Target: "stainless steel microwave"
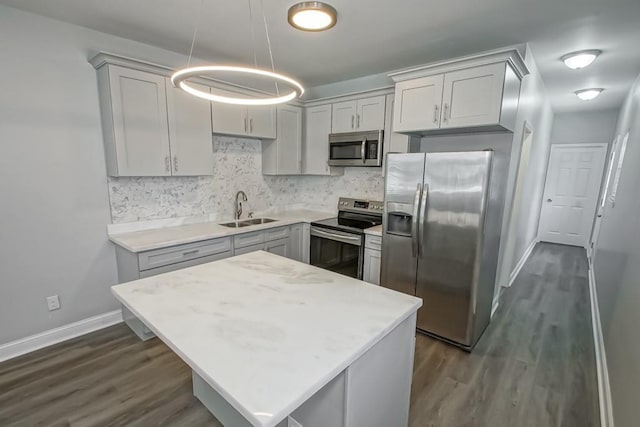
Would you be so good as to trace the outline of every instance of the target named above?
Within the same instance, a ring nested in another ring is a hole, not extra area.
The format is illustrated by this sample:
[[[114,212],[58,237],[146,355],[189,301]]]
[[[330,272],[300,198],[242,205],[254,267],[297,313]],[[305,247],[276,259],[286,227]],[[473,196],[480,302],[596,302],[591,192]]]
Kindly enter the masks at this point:
[[[378,167],[382,166],[383,147],[383,130],[378,131],[360,132],[329,134],[329,159],[328,164],[331,166],[361,166]]]

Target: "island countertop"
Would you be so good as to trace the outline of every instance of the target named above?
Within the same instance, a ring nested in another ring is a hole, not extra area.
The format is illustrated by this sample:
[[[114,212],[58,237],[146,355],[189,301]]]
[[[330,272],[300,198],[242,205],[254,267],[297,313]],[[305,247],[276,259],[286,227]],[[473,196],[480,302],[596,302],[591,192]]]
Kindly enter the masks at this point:
[[[415,313],[422,304],[420,299],[268,253],[259,251],[111,287],[113,294],[216,391],[253,425],[269,427],[274,426],[381,340],[402,322]]]

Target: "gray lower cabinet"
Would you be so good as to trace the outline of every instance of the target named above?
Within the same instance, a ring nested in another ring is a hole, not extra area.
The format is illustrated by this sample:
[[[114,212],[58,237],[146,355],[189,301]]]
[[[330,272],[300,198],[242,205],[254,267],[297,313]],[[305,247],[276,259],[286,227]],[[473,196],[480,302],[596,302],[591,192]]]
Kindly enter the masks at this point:
[[[281,226],[259,231],[243,233],[230,237],[219,238],[136,253],[131,252],[117,245],[116,252],[119,282],[123,283],[222,259],[233,256],[261,250],[303,262],[309,263],[309,224],[295,224],[291,226]],[[124,322],[143,340],[147,340],[155,336],[134,314],[122,307]]]
[[[381,251],[381,237],[379,236],[366,235],[365,240],[364,258],[363,267],[363,281],[374,284],[379,285],[380,281]]]

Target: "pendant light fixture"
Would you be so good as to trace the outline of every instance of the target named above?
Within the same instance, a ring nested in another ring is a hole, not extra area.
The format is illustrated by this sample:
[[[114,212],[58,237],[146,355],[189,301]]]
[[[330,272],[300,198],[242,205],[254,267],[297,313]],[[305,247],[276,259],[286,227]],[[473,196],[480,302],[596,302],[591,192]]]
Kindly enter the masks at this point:
[[[252,0],[248,0],[249,10],[249,18],[253,47],[254,68],[216,64],[190,67],[190,64],[197,35],[199,19],[204,1],[202,0],[198,17],[194,30],[191,47],[186,68],[177,71],[170,77],[174,87],[178,88],[191,95],[215,102],[242,105],[271,105],[285,103],[301,96],[304,92],[303,86],[294,79],[280,73],[276,73],[274,63],[266,18],[264,14],[263,0],[260,0],[263,18],[265,33],[271,64],[271,71],[258,68],[253,29],[253,23],[251,5]],[[245,76],[251,75],[272,80],[275,86],[276,96],[264,98],[248,98],[223,96],[215,93],[215,88],[211,88],[211,93],[202,91],[189,84],[188,79],[196,77],[213,77],[216,72],[222,72]],[[283,95],[280,94],[279,83],[289,87],[290,91]]]

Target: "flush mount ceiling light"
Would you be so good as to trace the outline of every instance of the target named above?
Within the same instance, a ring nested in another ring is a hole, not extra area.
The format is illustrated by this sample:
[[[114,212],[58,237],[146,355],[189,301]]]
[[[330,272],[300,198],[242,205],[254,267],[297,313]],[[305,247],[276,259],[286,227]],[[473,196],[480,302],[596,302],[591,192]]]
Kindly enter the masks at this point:
[[[600,50],[586,50],[582,51],[574,52],[563,56],[562,59],[566,66],[572,69],[581,69],[586,67],[593,63],[598,56],[602,53]]]
[[[288,9],[288,21],[291,26],[300,30],[313,32],[322,31],[332,28],[337,23],[337,12],[335,8],[325,3],[314,1],[296,3]]]
[[[263,2],[260,0],[263,18],[266,40],[271,63],[271,71],[263,70],[257,67],[257,56],[255,50],[255,45],[251,4],[252,0],[248,0],[249,10],[249,23],[251,31],[254,64],[255,68],[225,65],[190,66],[198,28],[199,19],[202,14],[202,7],[205,1],[202,0],[196,24],[194,29],[190,52],[186,68],[177,71],[170,77],[174,87],[178,88],[191,95],[215,102],[242,105],[271,105],[285,103],[301,96],[304,92],[303,86],[295,80],[282,74],[275,72],[274,63]],[[232,97],[215,94],[215,88],[211,88],[211,92],[207,91],[202,91],[189,84],[188,79],[196,77],[213,77],[219,72],[231,73],[243,76],[251,75],[272,80],[277,96],[261,98]],[[281,95],[278,83],[283,83],[292,89],[287,94]]]
[[[575,93],[580,99],[586,101],[591,100],[597,97],[604,89],[600,88],[591,88],[589,89],[585,89],[577,91]]]

